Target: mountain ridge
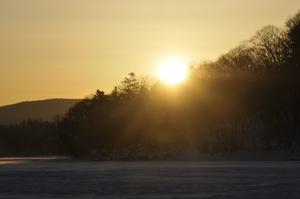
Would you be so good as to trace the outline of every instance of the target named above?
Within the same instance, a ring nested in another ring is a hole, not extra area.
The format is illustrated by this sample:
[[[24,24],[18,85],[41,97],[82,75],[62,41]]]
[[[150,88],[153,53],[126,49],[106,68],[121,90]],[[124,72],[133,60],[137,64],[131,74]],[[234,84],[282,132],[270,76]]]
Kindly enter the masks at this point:
[[[0,106],[0,124],[18,123],[23,120],[32,119],[40,119],[44,121],[52,121],[55,115],[65,114],[68,110],[71,107],[82,99],[73,99],[55,98],[52,99],[39,100],[31,101],[25,101],[3,106]]]

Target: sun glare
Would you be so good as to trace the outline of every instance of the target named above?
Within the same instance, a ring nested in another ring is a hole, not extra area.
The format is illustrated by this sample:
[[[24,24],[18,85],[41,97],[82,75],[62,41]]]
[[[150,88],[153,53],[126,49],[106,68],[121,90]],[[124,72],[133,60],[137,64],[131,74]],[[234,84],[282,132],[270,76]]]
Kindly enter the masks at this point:
[[[186,63],[178,58],[171,57],[162,62],[159,66],[158,73],[158,77],[163,81],[167,83],[167,84],[174,85],[183,81],[185,78],[187,74],[187,70]]]

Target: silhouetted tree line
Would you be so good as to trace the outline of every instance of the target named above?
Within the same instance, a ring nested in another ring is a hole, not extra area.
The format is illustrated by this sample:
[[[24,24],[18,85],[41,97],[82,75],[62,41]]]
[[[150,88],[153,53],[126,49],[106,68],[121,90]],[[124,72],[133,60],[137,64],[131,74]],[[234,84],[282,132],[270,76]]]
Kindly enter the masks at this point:
[[[190,106],[194,107],[197,117],[193,114],[190,115],[195,118],[205,117],[201,120],[207,122],[204,128],[197,128],[201,135],[206,135],[205,140],[210,139],[209,145],[213,145],[213,151],[235,152],[239,149],[245,149],[245,144],[242,140],[249,129],[256,130],[258,139],[253,139],[252,149],[257,147],[261,149],[269,151],[273,149],[278,149],[282,150],[287,149],[291,151],[299,150],[300,138],[299,130],[300,120],[300,25],[300,11],[294,16],[286,21],[286,25],[284,29],[269,25],[260,30],[249,40],[243,42],[235,48],[223,55],[213,62],[204,62],[194,68],[192,73],[194,76],[189,86],[196,91],[191,93],[188,88],[186,95]],[[197,109],[191,104],[200,104]],[[199,124],[204,122],[195,121],[195,125]],[[198,89],[202,87],[204,91]],[[201,110],[198,108],[204,106]]]
[[[104,149],[108,151],[134,146],[135,152],[142,151],[150,151],[154,153],[158,151],[167,151],[174,146],[195,147],[201,152],[217,153],[221,152],[230,153],[242,150],[264,150],[269,151],[275,149],[294,151],[299,151],[300,141],[300,12],[287,20],[284,29],[269,25],[256,32],[249,40],[241,42],[238,46],[221,56],[215,61],[206,61],[191,66],[186,81],[174,87],[168,86],[158,80],[143,76],[139,77],[134,73],[130,73],[122,80],[120,85],[115,87],[110,94],[106,95],[103,91],[97,90],[93,96],[83,99],[74,106],[63,116],[56,116],[53,123],[49,124],[43,123],[50,133],[40,135],[33,133],[32,136],[58,153],[74,157],[89,155],[95,149]],[[1,126],[5,133],[0,133],[1,138],[0,147],[9,148],[11,152],[20,150],[20,146],[27,145],[11,138],[15,130],[23,125],[19,124],[13,127]],[[24,140],[28,139],[27,134],[15,133],[21,136],[25,136]],[[42,131],[47,132],[43,129],[36,129],[32,132]],[[14,130],[8,134],[10,128]],[[41,151],[46,150],[41,147]],[[37,136],[46,136],[43,138]]]
[[[17,124],[0,124],[0,156],[12,157],[21,156],[38,156],[53,155],[53,151],[49,147],[48,139],[51,133],[50,129],[51,129],[53,124],[38,119],[34,120],[30,119],[26,119],[28,120],[24,120]]]
[[[254,36],[248,40],[240,43],[237,47],[222,55],[215,61],[208,61],[191,66],[187,80],[175,88],[171,88],[158,81],[154,81],[146,77],[137,77],[134,73],[130,73],[108,96],[99,90],[90,98],[84,99],[69,110],[67,114],[56,121],[57,130],[53,136],[56,148],[64,150],[67,154],[74,157],[88,154],[94,149],[104,149],[111,150],[136,145],[141,150],[165,150],[175,145],[193,145],[203,152],[234,152],[246,148],[268,150],[277,149],[294,151],[299,149],[300,143],[299,131],[300,124],[300,17],[299,13],[288,19],[284,28],[280,28],[269,25],[256,32]]]

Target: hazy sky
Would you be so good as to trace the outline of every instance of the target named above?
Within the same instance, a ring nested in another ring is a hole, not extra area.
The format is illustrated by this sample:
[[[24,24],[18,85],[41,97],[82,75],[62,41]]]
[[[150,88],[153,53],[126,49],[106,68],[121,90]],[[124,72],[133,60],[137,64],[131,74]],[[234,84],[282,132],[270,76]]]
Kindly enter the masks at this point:
[[[134,72],[139,75],[154,75],[158,63],[169,55],[175,55],[183,58],[190,62],[199,61],[207,59],[213,60],[237,45],[241,41],[248,39],[264,26],[270,24],[282,27],[288,16],[294,15],[300,8],[300,0],[101,0],[0,0],[0,106],[18,102],[54,98],[83,98],[99,89],[109,93],[130,72]]]

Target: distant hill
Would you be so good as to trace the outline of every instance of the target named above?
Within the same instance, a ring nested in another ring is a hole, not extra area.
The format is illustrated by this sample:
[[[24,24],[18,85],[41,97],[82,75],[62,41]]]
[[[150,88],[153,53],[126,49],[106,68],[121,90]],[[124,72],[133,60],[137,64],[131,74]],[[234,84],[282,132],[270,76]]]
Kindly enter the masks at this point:
[[[49,100],[32,101],[28,101],[10,105],[8,105],[0,107],[0,124],[18,123],[24,119],[41,119],[44,121],[51,121],[53,120],[53,116],[60,114],[65,114],[70,107],[71,107],[81,99],[47,99]]]

